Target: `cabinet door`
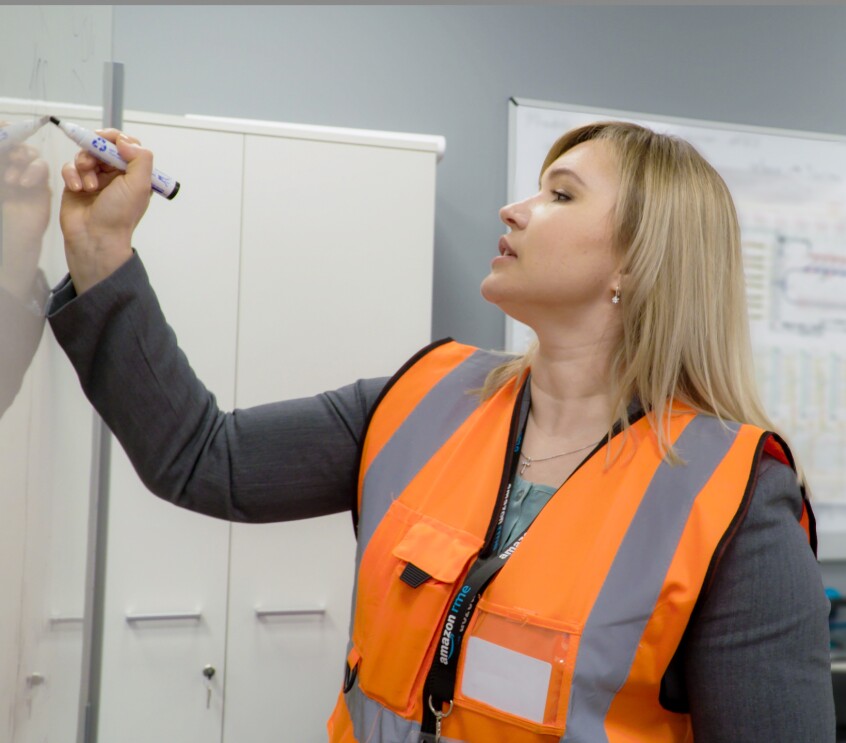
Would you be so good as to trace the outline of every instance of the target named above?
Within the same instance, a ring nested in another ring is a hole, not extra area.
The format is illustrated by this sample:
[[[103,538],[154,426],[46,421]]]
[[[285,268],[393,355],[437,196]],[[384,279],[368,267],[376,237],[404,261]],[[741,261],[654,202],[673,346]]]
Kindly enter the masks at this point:
[[[390,375],[430,338],[435,172],[435,154],[416,151],[304,140],[246,136],[238,369],[236,400],[238,407],[318,393],[367,377]],[[314,742],[326,740],[325,724],[340,688],[348,633],[355,546],[349,513],[319,519],[272,525],[233,525],[232,541],[229,639],[227,651],[227,693],[224,738],[229,743]],[[261,618],[256,610],[272,613]]]
[[[230,524],[182,510],[147,493],[116,443],[112,448],[103,659],[98,736],[99,741],[207,743],[220,740],[221,730]],[[239,135],[133,123],[129,119],[124,127],[154,151],[156,166],[181,181],[182,189],[172,202],[153,194],[147,215],[133,238],[166,314],[197,374],[216,395],[221,408],[231,408],[234,388],[243,137]],[[216,668],[208,707],[203,668],[208,664]],[[197,619],[162,619],[173,614],[197,614]],[[127,621],[136,615],[152,615],[158,619]]]

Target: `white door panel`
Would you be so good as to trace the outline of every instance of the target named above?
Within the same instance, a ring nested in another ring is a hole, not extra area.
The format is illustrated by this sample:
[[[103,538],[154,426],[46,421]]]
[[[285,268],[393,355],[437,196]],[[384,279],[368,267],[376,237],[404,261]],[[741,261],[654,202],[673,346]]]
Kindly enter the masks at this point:
[[[115,445],[112,458],[102,682],[97,739],[125,743],[148,743],[153,740],[205,743],[221,740],[230,523],[178,509],[146,492],[124,454]],[[134,239],[164,311],[192,365],[224,409],[232,406],[234,389],[242,159],[242,136],[127,122],[124,127],[155,152],[155,165],[182,182],[182,189],[171,203],[155,194]],[[209,700],[202,670],[208,663],[216,669]],[[198,618],[166,619],[166,616],[197,614]],[[148,617],[127,622],[127,615]]]
[[[227,709],[225,719],[225,741],[247,743],[275,743],[281,740],[314,743],[326,740],[325,723],[333,707],[341,681],[349,619],[349,605],[355,547],[349,514],[339,514],[318,519],[270,525],[233,525],[233,577],[230,595],[230,627],[227,670]]]
[[[388,376],[430,339],[435,160],[434,153],[303,140],[247,136],[245,152],[245,187],[236,404],[240,407],[313,394],[371,376]],[[349,513],[311,520],[263,526],[233,525],[227,691],[224,738],[227,743],[275,743],[281,739],[309,743],[326,740],[325,724],[341,685],[348,633],[355,546]],[[256,618],[255,608],[280,611],[325,609],[326,614]]]

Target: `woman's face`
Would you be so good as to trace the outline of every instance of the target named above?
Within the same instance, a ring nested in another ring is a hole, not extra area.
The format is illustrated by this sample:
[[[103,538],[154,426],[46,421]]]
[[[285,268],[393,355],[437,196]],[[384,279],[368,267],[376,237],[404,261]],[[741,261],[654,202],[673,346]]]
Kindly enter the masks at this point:
[[[492,261],[491,272],[482,282],[481,291],[484,298],[497,305],[511,316],[537,329],[538,324],[560,321],[569,322],[594,315],[596,309],[608,310],[618,279],[618,261],[612,246],[612,217],[619,190],[619,171],[612,145],[604,140],[591,140],[573,147],[552,163],[542,176],[540,191],[523,201],[505,206],[500,211],[500,217],[511,231],[499,241],[499,255]]]

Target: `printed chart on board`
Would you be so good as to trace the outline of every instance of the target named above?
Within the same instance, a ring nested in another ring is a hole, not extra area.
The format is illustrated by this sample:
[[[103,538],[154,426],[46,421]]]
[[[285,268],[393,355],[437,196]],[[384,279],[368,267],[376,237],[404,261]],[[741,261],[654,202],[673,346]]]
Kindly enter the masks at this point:
[[[720,173],[732,192],[739,215],[755,365],[764,403],[775,424],[786,432],[809,478],[821,525],[846,531],[846,137],[686,120],[518,100],[510,106],[509,202],[536,193],[540,166],[552,142],[570,128],[601,119],[624,119],[688,139]],[[508,319],[505,344],[510,351],[523,351],[533,337],[529,328]]]

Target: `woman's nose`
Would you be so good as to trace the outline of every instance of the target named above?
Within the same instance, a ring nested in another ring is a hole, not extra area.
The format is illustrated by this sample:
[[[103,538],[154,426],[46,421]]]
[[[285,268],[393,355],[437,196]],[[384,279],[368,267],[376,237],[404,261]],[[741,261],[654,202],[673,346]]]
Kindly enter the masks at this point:
[[[500,209],[499,214],[501,220],[512,229],[520,229],[526,226],[528,219],[528,214],[525,202],[515,202],[504,206]]]

